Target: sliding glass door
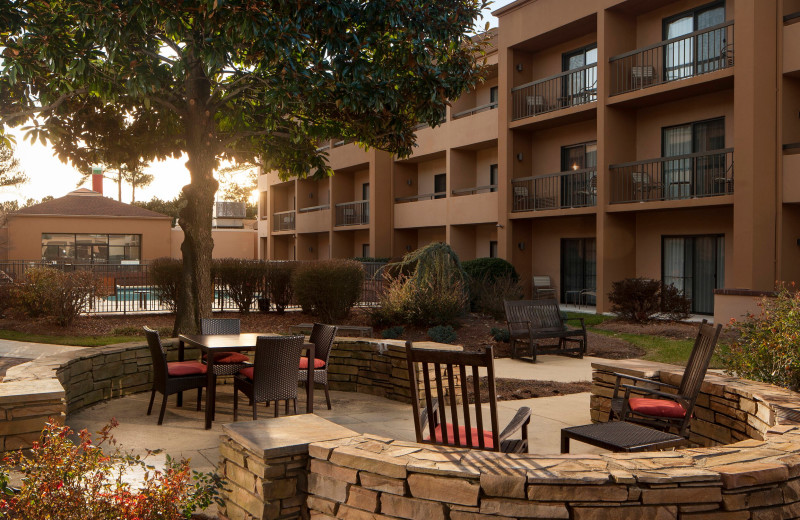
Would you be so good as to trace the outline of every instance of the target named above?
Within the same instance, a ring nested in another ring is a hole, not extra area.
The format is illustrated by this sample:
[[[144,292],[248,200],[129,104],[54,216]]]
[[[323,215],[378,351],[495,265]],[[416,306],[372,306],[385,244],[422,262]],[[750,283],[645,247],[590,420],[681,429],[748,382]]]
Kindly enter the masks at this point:
[[[711,151],[725,149],[725,123],[724,118],[716,119],[663,128],[662,133],[662,155],[665,159],[662,164],[663,180],[667,199],[683,199],[712,194],[719,183],[714,182],[725,173],[725,153],[709,154],[698,157],[686,157],[693,154],[705,154]]]
[[[572,175],[561,175],[561,207],[578,207],[595,205],[596,201],[596,171],[590,171]],[[597,164],[597,146],[596,141],[567,146],[561,148],[561,172],[575,172],[583,170],[596,170]]]
[[[725,51],[725,29],[722,28],[691,37],[683,38],[664,46],[665,57],[664,61],[665,67],[664,76],[668,81],[681,79],[712,71],[724,66],[723,56]],[[725,22],[725,11],[724,2],[717,2],[665,19],[663,23],[663,36],[666,41],[677,38],[721,24]]]
[[[563,303],[579,303],[579,297],[582,290],[594,290],[596,286],[596,238],[580,238],[578,239],[561,239],[561,269],[560,298]],[[595,304],[593,295],[590,300],[586,301],[590,306]]]
[[[562,95],[566,105],[579,104],[596,100],[597,84],[597,71],[596,66],[574,72],[565,76],[562,89]],[[597,63],[597,45],[593,44],[564,54],[562,58],[562,68],[563,72],[579,69],[585,66]]]
[[[701,235],[700,236],[662,237],[662,280],[664,284],[674,286],[692,301],[692,312],[698,314],[714,314],[714,289],[722,288],[724,284],[724,235]]]

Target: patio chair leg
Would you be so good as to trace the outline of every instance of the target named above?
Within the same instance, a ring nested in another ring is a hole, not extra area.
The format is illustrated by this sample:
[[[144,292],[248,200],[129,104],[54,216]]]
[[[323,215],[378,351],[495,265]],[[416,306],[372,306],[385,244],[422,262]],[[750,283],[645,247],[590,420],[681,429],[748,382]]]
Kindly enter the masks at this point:
[[[324,385],[324,390],[327,404],[328,410],[332,410],[331,404],[331,400],[330,398],[328,385],[326,382]]]
[[[254,399],[252,405],[252,412],[253,410],[252,416],[253,414],[253,420],[256,421],[257,419],[257,403]]]
[[[274,404],[274,411],[275,409],[274,416],[276,419],[279,415],[279,404],[277,399]]]
[[[165,393],[162,401],[162,405],[160,411],[158,422],[157,424],[160,425],[163,423],[163,420],[165,413],[167,402],[168,395]]]
[[[294,415],[296,415],[298,414],[297,407],[297,398],[293,399],[293,411]]]
[[[183,402],[182,397],[182,392],[178,392],[177,395],[177,405],[178,407],[182,407]]]
[[[516,358],[516,339],[511,339],[511,350],[512,348],[511,358],[514,359]]]
[[[285,402],[285,415],[289,416],[289,408],[290,404],[288,398]]]
[[[156,391],[154,388],[151,393],[151,396],[147,412],[147,415],[151,415],[152,409],[154,402]]]
[[[196,410],[199,411],[201,410],[202,396],[202,387],[199,387],[198,389],[197,402]]]
[[[235,422],[237,421],[238,409],[238,390],[234,384],[233,405],[233,421]]]

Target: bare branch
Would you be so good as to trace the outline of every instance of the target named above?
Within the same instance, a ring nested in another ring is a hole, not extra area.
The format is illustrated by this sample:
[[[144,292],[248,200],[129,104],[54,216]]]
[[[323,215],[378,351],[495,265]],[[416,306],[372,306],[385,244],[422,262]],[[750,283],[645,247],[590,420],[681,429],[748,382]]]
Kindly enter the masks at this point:
[[[61,95],[56,101],[46,106],[27,109],[4,115],[0,119],[0,125],[5,124],[7,121],[21,117],[34,115],[54,110],[69,99],[88,92],[88,88],[81,88]]]
[[[146,55],[158,60],[162,61],[174,67],[176,61],[168,58],[157,53],[155,53],[146,49],[140,49],[140,51]]]
[[[147,96],[147,98],[154,102],[163,106],[171,110],[176,114],[181,117],[185,116],[184,112],[171,102],[156,96]]]

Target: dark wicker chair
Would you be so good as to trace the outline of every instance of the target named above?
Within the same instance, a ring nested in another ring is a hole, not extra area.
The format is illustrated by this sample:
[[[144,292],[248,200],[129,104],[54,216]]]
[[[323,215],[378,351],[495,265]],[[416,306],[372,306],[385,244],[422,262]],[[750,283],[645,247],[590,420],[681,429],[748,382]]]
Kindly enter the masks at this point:
[[[237,374],[244,368],[254,366],[249,362],[250,358],[246,355],[238,352],[218,352],[215,354],[213,371],[215,376],[224,376]],[[240,319],[222,319],[212,318],[210,319],[201,319],[201,334],[210,335],[240,334]],[[205,355],[203,361],[205,363]]]
[[[633,422],[668,431],[674,427],[679,435],[688,438],[689,427],[694,407],[723,325],[712,326],[703,319],[680,384],[676,386],[661,382],[618,373],[611,405],[611,419],[616,417],[623,421]],[[673,393],[652,389],[653,385],[671,390]],[[633,380],[633,384],[621,384],[622,379]],[[625,390],[624,396],[620,396],[621,389]],[[649,386],[637,386],[638,382]]]
[[[243,369],[240,373],[234,376],[234,396],[233,405],[235,422],[238,415],[238,392],[242,392],[251,400],[253,413],[253,420],[257,420],[257,403],[275,401],[275,417],[278,417],[278,401],[283,399],[286,403],[286,414],[289,415],[289,401],[293,401],[295,414],[297,411],[298,374],[300,358],[305,337],[301,335],[295,336],[269,336],[258,337],[256,346],[254,366]]]
[[[323,384],[328,409],[331,410],[331,403],[328,384],[328,366],[330,353],[332,349],[332,345],[338,329],[337,326],[314,323],[310,338],[310,342],[315,345],[315,349],[314,384]],[[307,382],[308,376],[308,357],[302,357],[300,363],[299,380],[303,382]]]
[[[531,417],[531,408],[520,407],[515,416],[502,432],[499,431],[492,346],[487,347],[483,353],[479,353],[413,348],[411,342],[405,342],[417,443],[464,447],[509,453],[526,453],[528,448],[528,427]],[[490,415],[490,430],[484,430],[479,381],[479,367],[487,368]],[[422,363],[425,406],[420,406],[417,373],[414,363]],[[467,380],[468,375],[472,377],[474,396],[474,412],[476,427],[472,428]],[[461,383],[461,404],[455,386],[457,380]],[[461,407],[464,426],[459,424],[459,407]],[[517,431],[521,431],[521,439],[511,439]],[[449,423],[447,415],[448,400],[450,411]],[[435,385],[435,397],[431,377],[432,373]],[[448,378],[442,382],[443,371]],[[427,426],[428,435],[423,437]]]
[[[144,327],[153,364],[154,373],[152,390],[147,415],[151,414],[156,392],[164,394],[158,420],[158,425],[162,424],[166,408],[168,396],[188,390],[198,389],[197,402],[197,411],[201,409],[202,388],[207,385],[206,366],[198,361],[167,362],[165,352],[158,331]]]

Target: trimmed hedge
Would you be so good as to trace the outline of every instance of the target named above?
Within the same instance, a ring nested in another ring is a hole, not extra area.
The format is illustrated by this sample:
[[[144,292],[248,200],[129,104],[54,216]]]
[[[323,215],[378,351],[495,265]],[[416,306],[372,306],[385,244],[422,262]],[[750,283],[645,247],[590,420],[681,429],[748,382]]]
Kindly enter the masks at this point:
[[[150,280],[152,284],[157,290],[160,303],[166,306],[170,311],[175,312],[182,278],[182,260],[169,258],[159,258],[153,260],[150,265]]]
[[[323,322],[334,323],[346,317],[351,309],[358,301],[361,295],[365,276],[363,266],[359,262],[351,260],[331,259],[301,264],[297,267],[292,276],[292,283],[296,300],[301,306],[320,318]]]
[[[248,313],[264,287],[266,271],[264,262],[231,258],[213,260],[212,269],[212,277],[221,285],[227,288],[228,295],[241,313]]]

